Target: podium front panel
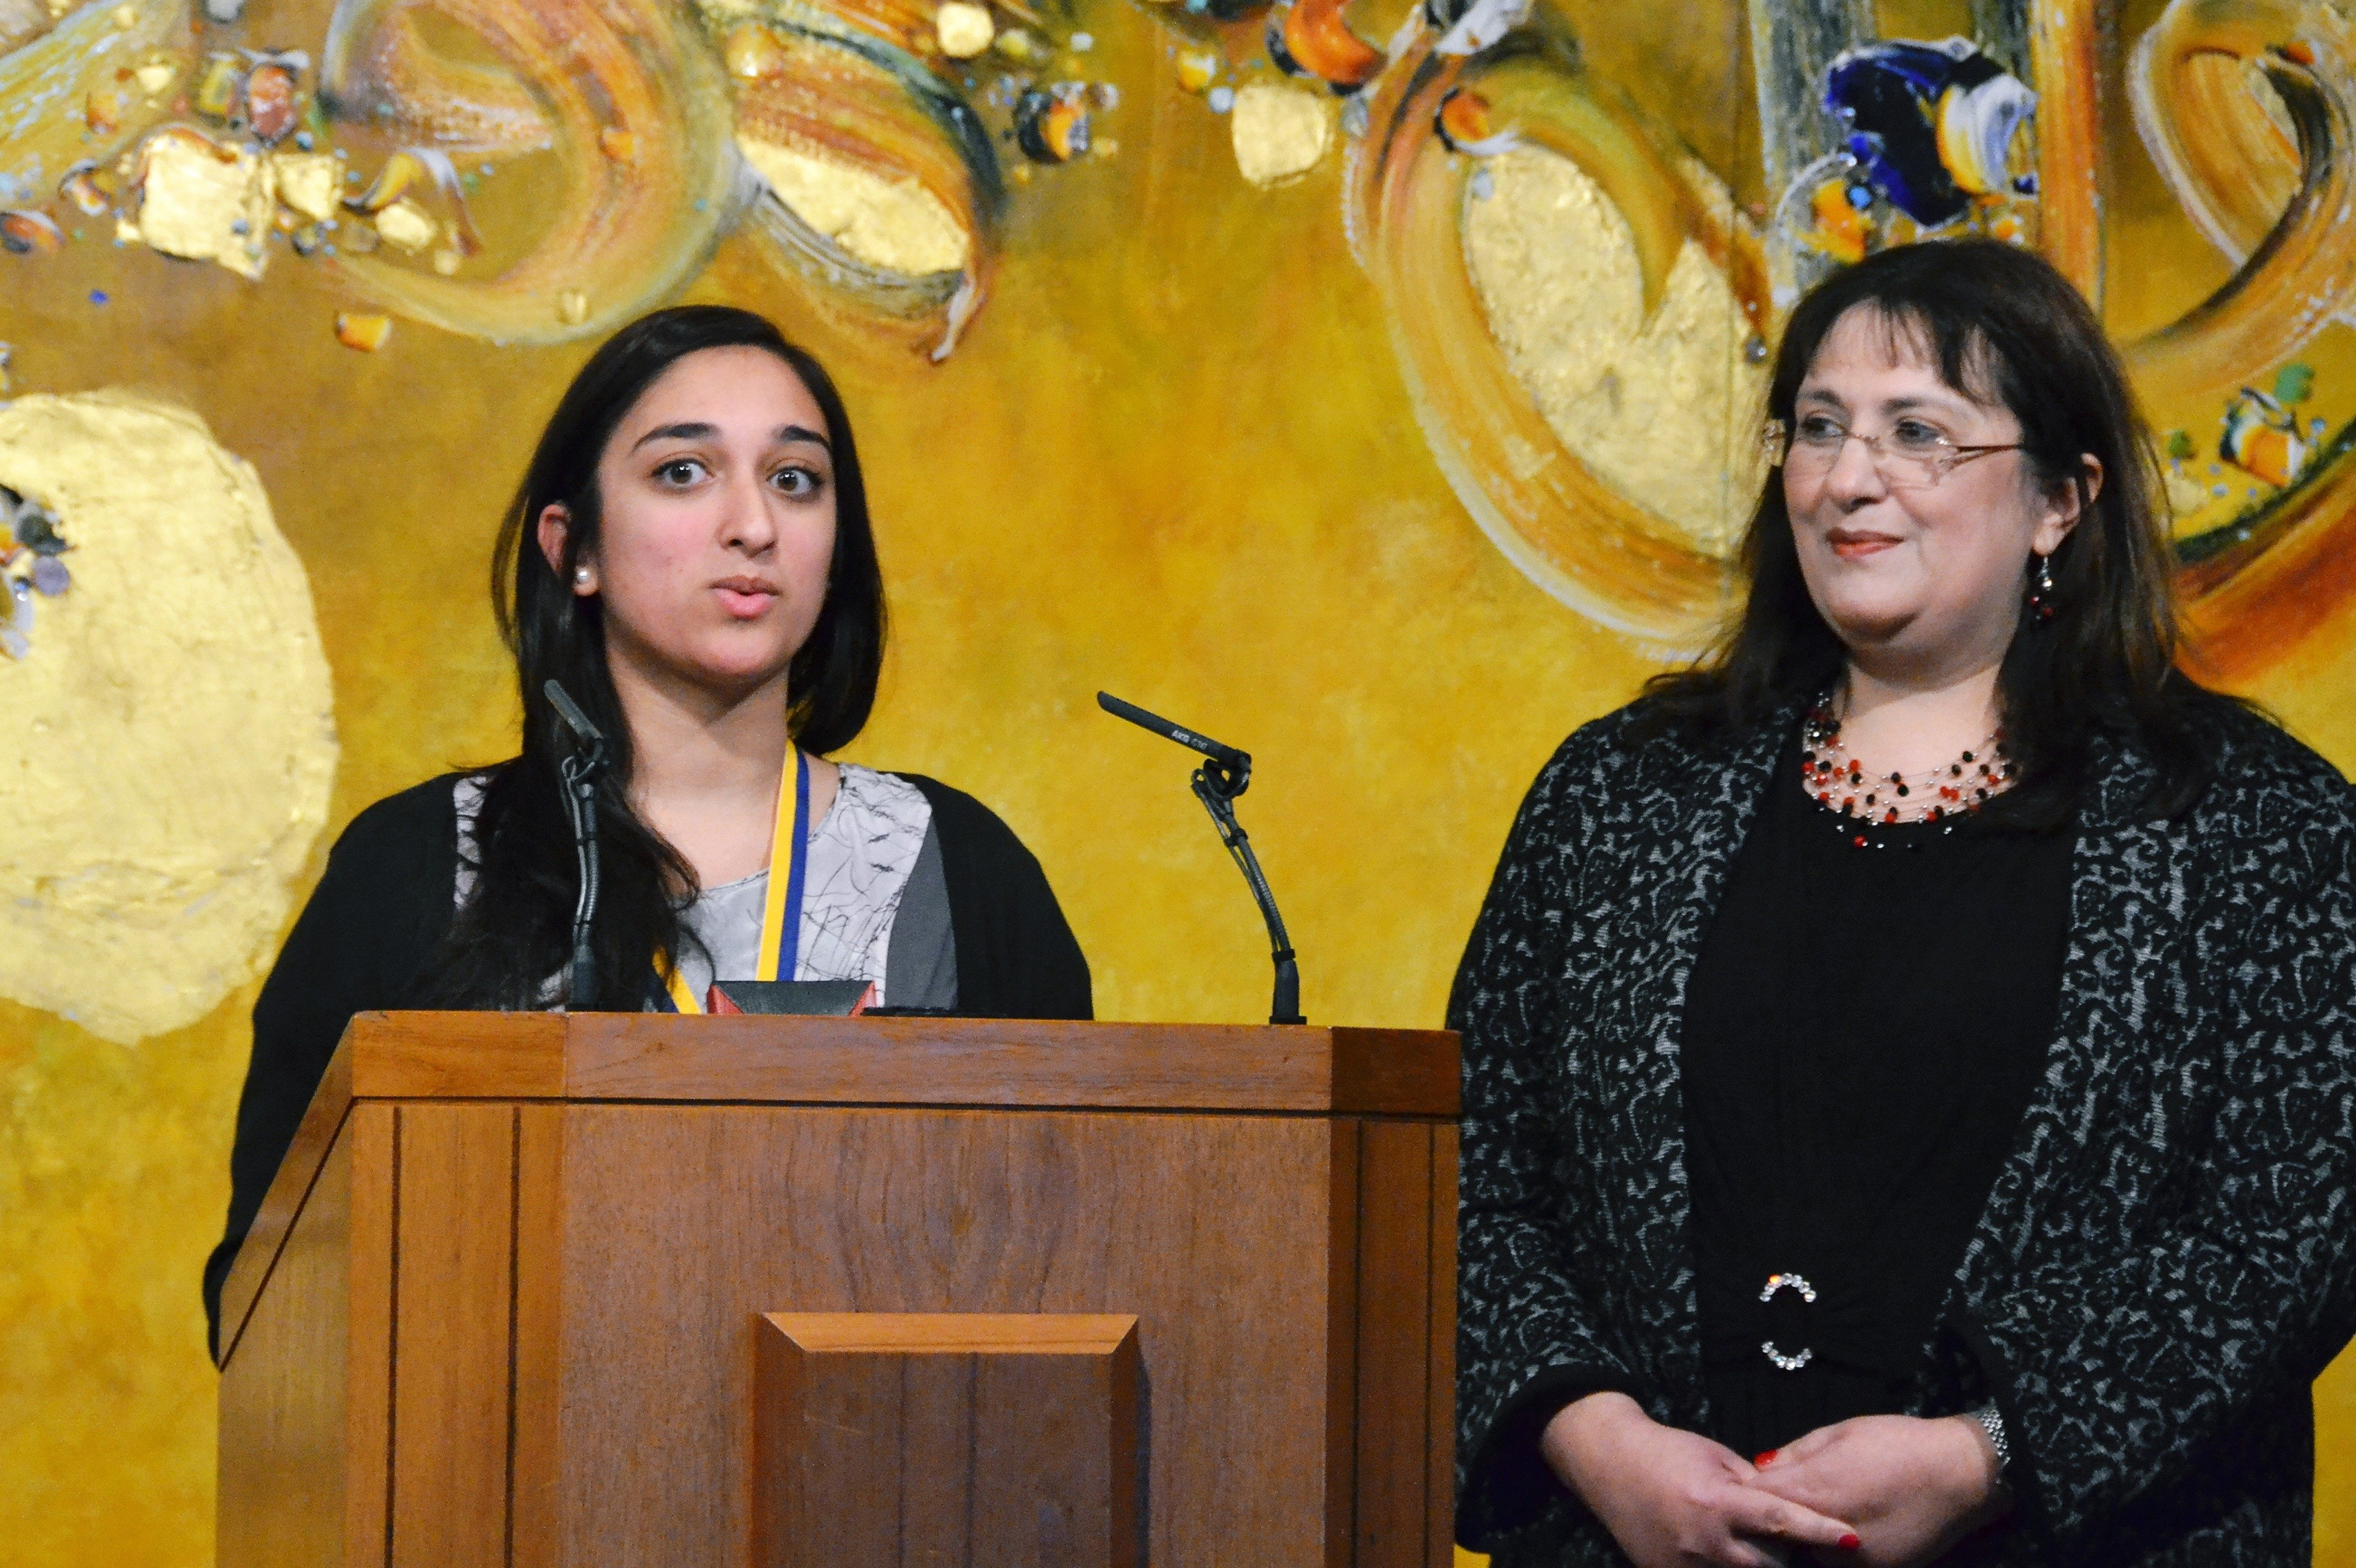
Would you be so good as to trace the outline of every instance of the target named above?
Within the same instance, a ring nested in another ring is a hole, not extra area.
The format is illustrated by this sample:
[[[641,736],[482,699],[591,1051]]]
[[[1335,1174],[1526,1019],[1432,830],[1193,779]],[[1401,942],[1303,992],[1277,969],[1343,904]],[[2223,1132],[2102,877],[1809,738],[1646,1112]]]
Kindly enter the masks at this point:
[[[253,1275],[223,1374],[222,1568],[271,1563],[704,1564],[754,1561],[757,1333],[772,1313],[1134,1316],[1148,1560],[1164,1568],[1252,1562],[1402,1567],[1449,1563],[1455,1133],[1452,1116],[1254,1111],[592,1100],[577,1093],[370,1099],[361,1061],[337,1131],[306,1178],[273,1188],[284,1240]]]

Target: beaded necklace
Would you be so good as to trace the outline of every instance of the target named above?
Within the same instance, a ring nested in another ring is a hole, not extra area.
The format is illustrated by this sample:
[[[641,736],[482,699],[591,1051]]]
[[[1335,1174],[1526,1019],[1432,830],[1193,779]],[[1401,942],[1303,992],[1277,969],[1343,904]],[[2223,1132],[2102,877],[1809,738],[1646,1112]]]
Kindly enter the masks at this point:
[[[1821,808],[1870,827],[1940,822],[1947,833],[2014,782],[2016,775],[2000,726],[1954,762],[1914,773],[1868,774],[1859,759],[1844,746],[1829,691],[1810,706],[1804,721],[1801,767],[1804,787]],[[1886,841],[1861,832],[1851,835],[1854,848],[1884,848]]]

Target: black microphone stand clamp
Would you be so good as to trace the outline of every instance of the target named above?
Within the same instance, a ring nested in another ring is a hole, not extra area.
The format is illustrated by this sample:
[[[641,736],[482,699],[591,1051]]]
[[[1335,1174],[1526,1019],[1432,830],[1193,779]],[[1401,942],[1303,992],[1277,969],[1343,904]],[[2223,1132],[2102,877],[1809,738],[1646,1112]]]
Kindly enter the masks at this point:
[[[594,1007],[597,993],[596,962],[591,938],[599,888],[599,857],[595,802],[596,788],[610,762],[605,739],[554,679],[547,681],[544,691],[581,745],[561,763],[566,809],[575,843],[579,887],[573,933],[573,946],[568,985],[568,1010],[582,1011]]]
[[[1214,822],[1222,842],[1244,876],[1266,924],[1270,942],[1274,978],[1270,1022],[1277,1025],[1300,1025],[1307,1022],[1300,1010],[1300,982],[1296,957],[1272,892],[1232,804],[1248,787],[1251,767],[1250,755],[1217,743],[1102,692],[1098,702],[1105,711],[1203,754],[1208,759],[1191,775],[1192,789]]]

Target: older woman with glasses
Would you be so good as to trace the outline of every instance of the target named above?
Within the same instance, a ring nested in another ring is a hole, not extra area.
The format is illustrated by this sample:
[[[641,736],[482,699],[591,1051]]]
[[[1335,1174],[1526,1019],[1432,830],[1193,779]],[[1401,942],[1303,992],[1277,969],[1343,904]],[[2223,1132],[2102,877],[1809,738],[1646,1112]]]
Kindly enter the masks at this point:
[[[1747,602],[1718,651],[1566,741],[1524,803],[1467,950],[1450,1010],[1464,1041],[1459,1540],[1515,1564],[2016,1562],[2298,1565],[2309,1560],[2313,1380],[2356,1329],[2356,803],[2338,773],[2260,716],[2179,675],[2158,478],[2118,362],[2085,303],[2046,264],[2007,246],[1973,241],[1891,250],[1832,277],[1797,306],[1771,385],[1770,475],[1744,545]]]

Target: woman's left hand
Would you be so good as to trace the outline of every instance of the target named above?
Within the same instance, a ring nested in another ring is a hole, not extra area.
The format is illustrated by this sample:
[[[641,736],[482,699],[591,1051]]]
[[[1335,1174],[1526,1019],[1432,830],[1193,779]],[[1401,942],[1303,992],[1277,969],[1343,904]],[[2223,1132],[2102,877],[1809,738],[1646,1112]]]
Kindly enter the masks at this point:
[[[1856,1553],[1838,1553],[1837,1561],[1894,1567],[1932,1562],[1962,1539],[2008,1512],[2010,1498],[2000,1483],[1995,1448],[1978,1422],[1968,1415],[1933,1419],[1879,1415],[1853,1419],[1815,1431],[1761,1459],[1751,1483],[1822,1514],[1849,1521],[1862,1542]]]

